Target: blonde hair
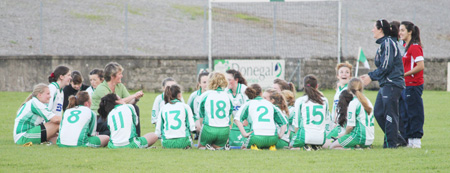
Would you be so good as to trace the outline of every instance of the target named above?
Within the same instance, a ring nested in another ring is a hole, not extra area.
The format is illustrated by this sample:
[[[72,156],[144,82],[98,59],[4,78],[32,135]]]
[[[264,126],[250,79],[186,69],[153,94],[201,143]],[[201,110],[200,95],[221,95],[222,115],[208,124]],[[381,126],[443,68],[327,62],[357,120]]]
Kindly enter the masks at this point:
[[[344,63],[340,63],[336,65],[336,75],[338,75],[338,72],[340,68],[345,67],[349,68],[351,77],[352,75],[352,68],[353,66],[349,63],[346,61]]]
[[[47,87],[48,89],[48,85],[47,85],[43,83],[40,83],[38,84],[33,87],[33,91],[32,92],[26,99],[24,103],[25,103],[32,99],[32,97],[37,97],[37,95],[42,93],[44,92]]]
[[[285,98],[288,106],[294,106],[295,102],[295,97],[293,92],[289,90],[282,90],[281,93]]]
[[[287,103],[284,97],[281,93],[274,89],[271,88],[264,91],[270,94],[270,99],[273,99],[274,101],[274,105],[278,106],[278,109],[279,107],[281,111],[285,112],[287,117],[289,117],[289,111]]]
[[[369,114],[372,112],[372,107],[369,106],[367,98],[363,95],[363,85],[362,81],[358,78],[352,78],[349,82],[348,86],[348,90],[353,94],[356,95],[356,96],[363,106],[365,111]]]
[[[215,90],[220,87],[222,88],[226,88],[228,86],[228,82],[225,76],[225,74],[218,72],[211,72],[209,76],[209,80],[208,89],[211,90]]]

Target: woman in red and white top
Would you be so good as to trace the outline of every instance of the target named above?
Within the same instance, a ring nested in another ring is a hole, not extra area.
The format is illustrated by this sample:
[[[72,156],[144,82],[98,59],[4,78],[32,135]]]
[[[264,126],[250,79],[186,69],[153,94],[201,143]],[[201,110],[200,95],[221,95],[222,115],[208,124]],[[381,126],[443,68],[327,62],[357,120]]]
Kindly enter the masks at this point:
[[[408,147],[421,148],[421,139],[423,135],[424,113],[424,109],[422,97],[423,87],[424,81],[423,77],[424,65],[424,60],[419,28],[409,21],[403,21],[400,26],[399,37],[406,43],[404,44],[406,52],[402,59],[403,61],[406,89],[403,90],[402,97],[405,109],[401,110],[403,111],[401,119],[402,119],[406,133],[406,138],[408,138]]]

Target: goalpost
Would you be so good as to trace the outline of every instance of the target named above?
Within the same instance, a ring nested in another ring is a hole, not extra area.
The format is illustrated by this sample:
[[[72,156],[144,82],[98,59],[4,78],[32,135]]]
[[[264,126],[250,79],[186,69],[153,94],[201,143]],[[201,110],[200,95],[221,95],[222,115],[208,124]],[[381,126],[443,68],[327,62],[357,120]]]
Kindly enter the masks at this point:
[[[341,52],[341,0],[209,0],[208,5],[208,62],[209,68],[211,71],[213,67],[212,56],[228,57],[247,56],[279,56],[285,58],[325,57],[336,56],[339,63]]]

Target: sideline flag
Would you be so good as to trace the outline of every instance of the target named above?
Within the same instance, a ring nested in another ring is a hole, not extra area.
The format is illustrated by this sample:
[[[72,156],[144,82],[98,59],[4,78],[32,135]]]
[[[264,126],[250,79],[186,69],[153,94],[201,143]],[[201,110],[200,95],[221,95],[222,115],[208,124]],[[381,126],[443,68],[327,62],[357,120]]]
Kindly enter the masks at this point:
[[[364,54],[360,46],[359,49],[358,61],[362,62],[365,68],[370,69],[370,67],[365,55]]]
[[[360,46],[359,48],[358,53],[357,66],[356,64],[355,76],[358,76],[359,62],[362,62],[363,63],[365,68],[370,69],[370,67],[368,63],[367,59],[362,50]]]

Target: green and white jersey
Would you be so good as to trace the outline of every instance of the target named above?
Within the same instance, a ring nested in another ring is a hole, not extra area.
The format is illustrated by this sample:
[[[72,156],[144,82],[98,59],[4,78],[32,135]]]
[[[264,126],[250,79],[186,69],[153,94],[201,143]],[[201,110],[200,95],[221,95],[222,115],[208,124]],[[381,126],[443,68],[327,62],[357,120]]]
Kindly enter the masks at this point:
[[[351,133],[355,134],[360,135],[362,140],[366,140],[360,142],[365,142],[365,145],[370,145],[373,143],[374,137],[374,120],[373,111],[369,114],[365,112],[364,108],[361,103],[357,98],[358,97],[354,97],[352,101],[349,104],[347,112],[347,126],[354,126],[354,128]],[[367,99],[369,106],[373,108],[373,106],[369,99],[365,98]]]
[[[95,113],[89,108],[82,105],[72,108],[68,109],[65,111],[60,124],[59,135],[58,134],[57,144],[60,144],[70,146],[83,146],[88,143],[88,137],[95,136],[97,123],[96,119],[97,117]]]
[[[336,108],[337,110],[337,105],[339,101],[339,97],[341,93],[345,90],[347,90],[348,86],[348,84],[346,84],[342,87],[340,87],[336,89],[336,93],[334,97],[332,109],[330,116],[330,122],[334,124],[334,125],[338,124],[336,123],[338,118],[337,115]],[[331,129],[334,127],[330,127]]]
[[[92,96],[95,90],[92,86],[91,86],[87,88],[86,91],[89,95],[92,100]]]
[[[162,140],[167,139],[182,138],[190,136],[190,132],[196,130],[192,112],[190,107],[186,104],[180,102],[178,99],[173,100],[174,104],[168,103],[161,109],[157,124],[156,125],[155,134],[161,137]]]
[[[236,94],[237,95],[233,95],[233,91],[232,90],[227,88],[226,91],[231,99],[232,99],[233,107],[233,116],[237,113],[241,106],[247,102],[249,100],[247,95],[245,93],[246,88],[247,90],[247,86],[243,84],[238,83]]]
[[[301,134],[302,136],[304,135],[305,143],[308,144],[322,145],[325,141],[326,135],[326,122],[328,122],[329,115],[328,100],[324,97],[322,97],[323,105],[313,102],[309,100],[307,94],[297,99],[295,103],[295,114],[293,120],[293,125],[295,128],[304,129],[305,134]]]
[[[286,125],[288,122],[286,118],[278,108],[268,101],[259,96],[254,99],[246,102],[236,114],[233,120],[238,120],[242,122],[247,119],[250,128],[254,135],[268,136],[272,136],[277,135],[277,125],[280,126]]]
[[[287,127],[285,132],[281,138],[283,140],[289,143],[290,139],[290,136],[288,134],[290,128],[289,119],[287,115],[286,116],[286,112],[282,111],[277,107],[275,107],[279,109],[282,114],[285,118],[287,123],[286,122]],[[277,125],[277,131],[280,131],[281,130],[281,126],[279,125]]]
[[[189,98],[187,103],[191,109],[191,110],[193,113],[195,119],[199,119],[199,111],[200,97],[202,93],[201,90],[202,90],[200,87],[200,89],[192,93],[191,94]]]
[[[139,123],[136,112],[134,108],[131,104],[125,104],[121,105],[116,105],[114,109],[109,113],[107,119],[108,127],[111,133],[110,138],[110,142],[115,146],[124,146],[129,144],[137,136],[136,132],[136,128],[135,126]]]
[[[63,110],[64,95],[63,90],[56,82],[51,82],[53,83],[50,83],[48,87],[49,87],[50,95],[51,97],[48,104],[48,109],[52,111],[54,113],[59,116],[62,116]]]
[[[201,100],[199,108],[199,112],[200,118],[203,118],[203,124],[214,127],[225,127],[229,126],[230,120],[230,116],[233,110],[233,105],[231,100],[227,93],[220,88],[216,90],[209,90],[205,92],[205,93],[201,95]]]
[[[155,98],[152,109],[152,114],[151,123],[154,124],[156,123],[158,118],[159,112],[162,106],[163,107],[165,105],[164,98],[164,93],[163,93],[159,95]],[[182,97],[181,101],[184,103],[184,99]]]
[[[32,99],[31,99],[21,106],[21,107],[18,111],[15,120],[13,135],[14,135],[14,141],[17,142],[22,136],[27,135],[24,133],[30,129],[36,126],[37,126],[43,122],[49,122],[51,118],[52,118],[56,115],[48,109],[47,105],[39,101],[36,97],[32,97]]]
[[[292,124],[293,122],[293,118],[295,115],[295,107],[293,106],[288,106],[290,116],[289,114],[289,117],[288,122],[289,126],[288,130],[292,131],[290,132],[295,132],[295,129]]]

